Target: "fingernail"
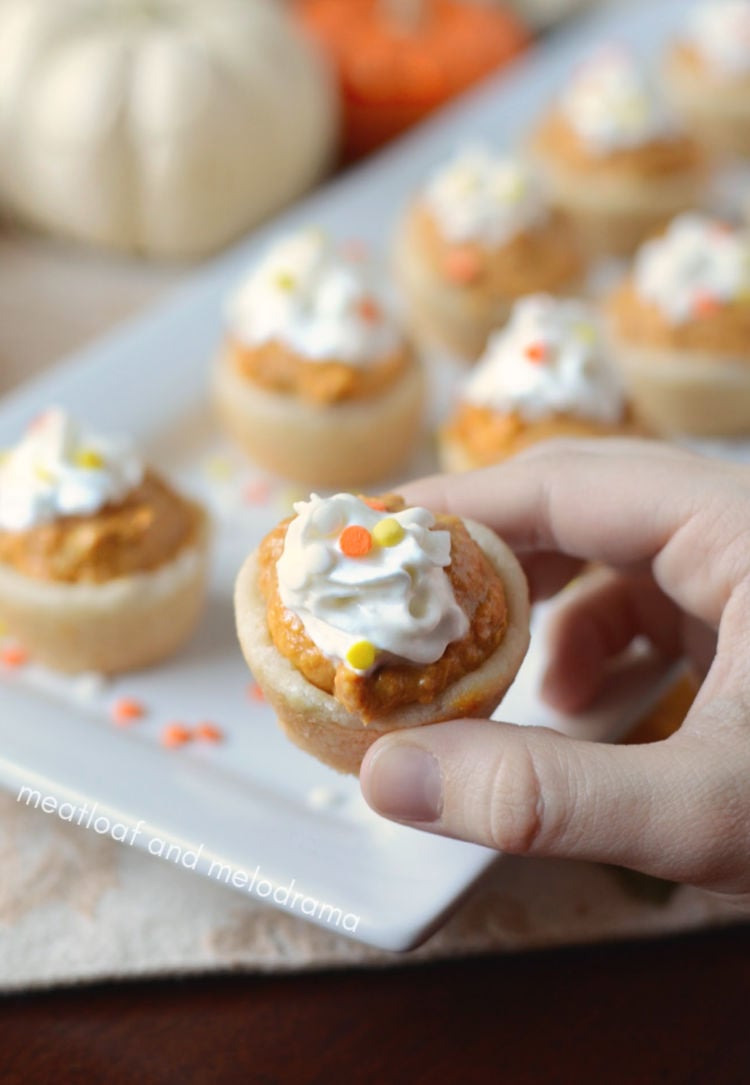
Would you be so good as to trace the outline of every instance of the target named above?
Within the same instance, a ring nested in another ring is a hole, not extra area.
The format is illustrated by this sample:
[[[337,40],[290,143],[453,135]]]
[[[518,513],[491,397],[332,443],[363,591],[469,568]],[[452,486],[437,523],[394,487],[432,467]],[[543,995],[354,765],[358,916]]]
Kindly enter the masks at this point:
[[[404,743],[392,743],[376,753],[371,764],[369,775],[369,795],[372,806],[382,815],[404,821],[429,822],[437,820],[440,816],[442,808],[442,779],[438,761],[430,751]]]

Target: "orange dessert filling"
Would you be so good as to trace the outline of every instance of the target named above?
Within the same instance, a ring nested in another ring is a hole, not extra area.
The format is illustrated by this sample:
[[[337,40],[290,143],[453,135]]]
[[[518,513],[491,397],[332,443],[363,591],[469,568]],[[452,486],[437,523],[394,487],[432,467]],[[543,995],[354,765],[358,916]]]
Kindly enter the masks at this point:
[[[553,438],[611,436],[635,431],[628,414],[617,425],[607,425],[594,420],[585,420],[568,414],[558,413],[532,422],[525,420],[518,411],[501,413],[491,408],[464,402],[458,406],[454,415],[444,428],[443,433],[448,440],[456,441],[467,451],[476,466],[486,466],[510,457],[539,442]]]
[[[140,484],[120,503],[107,505],[93,515],[61,517],[20,532],[0,531],[0,562],[28,577],[38,580],[71,583],[102,583],[116,578],[154,570],[175,558],[179,552],[196,542],[204,522],[204,514],[199,507],[177,494],[153,473],[148,473]]]
[[[414,361],[412,352],[406,344],[374,364],[366,366],[350,365],[338,360],[311,361],[301,357],[278,339],[250,347],[233,340],[229,345],[232,363],[242,377],[272,392],[294,396],[320,406],[349,401],[370,399],[384,392],[394,384]]]
[[[708,297],[697,300],[693,319],[680,323],[671,323],[656,304],[643,300],[638,294],[632,281],[627,281],[616,290],[608,304],[608,310],[617,334],[630,344],[651,349],[664,349],[668,351],[700,351],[720,358],[729,355],[750,360],[750,298],[725,302]]]
[[[508,622],[507,606],[502,580],[458,517],[437,516],[435,526],[449,531],[451,536],[451,564],[446,570],[458,603],[470,621],[469,631],[463,639],[451,643],[437,662],[422,666],[389,662],[367,674],[358,674],[342,663],[338,665],[322,653],[308,636],[300,620],[283,605],[279,595],[276,564],[282,553],[287,528],[292,518],[285,520],[264,539],[259,551],[259,585],[267,604],[267,618],[270,635],[278,651],[293,663],[309,682],[334,697],[349,711],[360,716],[366,722],[409,704],[431,702],[450,685],[477,668],[496,650],[503,638]],[[381,499],[386,511],[398,511],[404,507],[404,502],[393,494]]]
[[[618,148],[603,155],[591,151],[575,130],[558,111],[552,111],[541,123],[535,134],[534,143],[541,152],[577,173],[625,175],[646,179],[662,178],[691,172],[704,167],[704,157],[698,146],[690,136],[681,134],[653,140],[635,147]]]
[[[568,287],[583,274],[583,261],[573,228],[562,213],[553,211],[540,227],[519,232],[498,249],[490,249],[476,242],[458,244],[448,241],[442,236],[438,223],[428,209],[418,205],[412,210],[414,238],[427,263],[444,279],[466,289],[467,293],[483,300],[515,298],[534,291],[559,292]]]
[[[698,50],[688,43],[680,42],[673,47],[672,54],[674,60],[682,67],[689,70],[696,78],[705,79],[715,83],[728,84],[733,92],[737,91],[750,93],[750,76],[742,74],[734,74],[729,78],[720,76],[710,65],[705,63]]]

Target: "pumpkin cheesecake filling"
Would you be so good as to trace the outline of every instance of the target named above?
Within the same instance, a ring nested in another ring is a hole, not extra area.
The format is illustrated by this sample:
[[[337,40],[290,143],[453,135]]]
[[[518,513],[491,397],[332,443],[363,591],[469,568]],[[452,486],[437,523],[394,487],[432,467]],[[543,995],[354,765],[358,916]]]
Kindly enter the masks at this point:
[[[672,354],[679,360],[687,352],[699,352],[708,359],[724,359],[729,355],[750,360],[750,233],[730,226],[718,219],[695,213],[688,213],[675,218],[663,234],[646,243],[637,254],[632,275],[614,291],[608,302],[608,312],[615,332],[624,341],[634,346],[664,350],[667,358]]]
[[[283,341],[273,340],[251,347],[230,339],[229,346],[234,366],[242,377],[270,391],[298,397],[313,404],[324,405],[368,399],[383,393],[397,382],[414,359],[411,351],[405,343],[367,367],[356,367],[334,358],[312,363],[301,357]]]
[[[152,571],[173,560],[181,551],[197,542],[205,518],[202,510],[173,491],[153,473],[146,473],[141,483],[120,502],[108,504],[92,515],[64,516],[38,524],[25,531],[0,531],[0,562],[33,579],[69,583],[101,583],[120,577]]]
[[[502,581],[460,520],[449,516],[436,516],[428,532],[447,533],[450,540],[450,559],[445,571],[461,621],[462,635],[449,641],[438,658],[430,662],[416,663],[395,658],[386,652],[382,662],[360,667],[350,665],[351,653],[342,661],[326,653],[313,641],[300,617],[283,604],[280,591],[278,567],[293,517],[284,521],[262,542],[259,553],[259,584],[267,605],[268,628],[275,646],[313,685],[335,697],[347,710],[360,716],[365,723],[401,707],[416,703],[429,703],[451,684],[480,666],[499,647],[508,624],[508,613]],[[403,500],[393,494],[368,504],[378,510],[375,520],[386,523],[386,529],[393,530],[394,516],[405,509]],[[376,523],[372,533],[377,538],[379,530]],[[345,495],[337,495],[350,501],[360,502]],[[389,548],[393,542],[385,541],[382,545]]]
[[[433,214],[424,205],[416,205],[412,212],[412,226],[414,240],[427,263],[445,280],[463,288],[467,294],[487,301],[499,298],[516,298],[539,288],[553,292],[562,290],[582,274],[582,262],[577,242],[571,225],[562,213],[551,210],[542,225],[522,229],[497,247],[490,247],[486,241],[472,240],[457,243],[446,238]]]
[[[570,124],[561,112],[555,111],[543,119],[535,135],[535,145],[542,153],[577,173],[624,177],[631,176],[645,181],[689,173],[704,166],[704,157],[693,139],[682,133],[660,136],[638,145],[613,147],[604,154],[592,149]]]

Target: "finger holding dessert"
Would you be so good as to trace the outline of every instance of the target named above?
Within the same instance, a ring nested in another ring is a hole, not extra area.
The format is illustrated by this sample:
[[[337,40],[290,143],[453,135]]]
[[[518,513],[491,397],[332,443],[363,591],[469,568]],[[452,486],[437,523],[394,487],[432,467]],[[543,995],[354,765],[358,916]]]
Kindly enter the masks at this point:
[[[385,733],[454,717],[486,715],[499,703],[521,664],[529,641],[529,604],[525,577],[513,554],[492,531],[475,522],[434,515],[423,507],[407,507],[395,494],[373,500],[342,493],[295,504],[295,515],[269,534],[245,562],[237,580],[235,602],[238,635],[245,658],[289,738],[307,752],[341,772],[356,773],[367,748]]]
[[[555,299],[547,295],[532,295],[517,302],[507,326],[493,335],[481,359],[462,384],[453,414],[437,433],[441,467],[447,471],[471,470],[501,461],[538,442],[555,437],[589,437],[634,434],[637,430],[616,370],[608,359],[595,310],[584,301]]]
[[[676,214],[704,202],[708,172],[706,159],[695,140],[682,129],[650,76],[626,50],[611,45],[598,50],[577,68],[557,103],[543,116],[532,139],[532,152],[551,193],[552,202],[572,218],[591,255],[623,255],[633,251],[642,240]]]
[[[36,662],[67,673],[95,672],[112,674],[147,666],[175,652],[195,629],[205,592],[208,552],[208,520],[203,508],[179,494],[144,464],[130,444],[84,431],[61,409],[53,408],[38,417],[15,447],[5,452],[0,463],[0,621]]]
[[[609,339],[637,415],[656,432],[667,435],[734,436],[750,432],[750,232],[704,214],[687,214],[677,217],[662,235],[646,243],[638,252],[629,275],[611,295],[606,304]]]
[[[750,2],[746,0],[711,0],[697,5],[688,12],[681,31],[668,50],[665,59],[665,78],[672,101],[691,131],[709,151],[723,155],[746,157],[750,155]]]
[[[321,487],[361,486],[402,470],[419,441],[425,388],[421,364],[399,325],[393,306],[363,246],[339,247],[321,230],[307,229],[282,239],[269,250],[229,300],[226,337],[213,371],[214,400],[223,429],[259,464],[280,475]]]
[[[482,146],[465,150],[436,172],[412,203],[397,231],[394,256],[395,273],[402,289],[410,326],[419,339],[438,345],[466,360],[474,360],[482,351],[491,332],[505,323],[516,298],[538,290],[560,295],[579,292],[586,272],[575,233],[562,212],[550,210],[542,183],[533,168],[522,157],[497,155]]]

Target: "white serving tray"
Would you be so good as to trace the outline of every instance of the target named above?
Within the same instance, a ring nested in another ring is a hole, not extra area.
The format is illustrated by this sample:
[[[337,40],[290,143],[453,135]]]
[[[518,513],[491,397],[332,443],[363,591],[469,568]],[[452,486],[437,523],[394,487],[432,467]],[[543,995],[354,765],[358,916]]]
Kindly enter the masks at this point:
[[[20,787],[36,788],[50,809],[63,801],[75,804],[74,820],[94,831],[140,830],[135,845],[159,852],[162,843],[174,845],[170,858],[232,885],[237,892],[249,893],[245,880],[256,874],[252,892],[264,897],[292,886],[288,899],[275,902],[336,931],[383,948],[402,951],[425,939],[496,856],[491,850],[393,825],[372,813],[361,798],[356,779],[343,778],[300,752],[282,737],[267,706],[248,696],[249,677],[235,640],[231,601],[232,582],[243,556],[290,507],[291,489],[248,466],[216,436],[206,404],[207,366],[220,338],[222,301],[243,268],[273,235],[305,222],[321,225],[341,238],[360,237],[382,252],[398,211],[426,173],[461,144],[481,137],[508,149],[522,140],[533,118],[550,102],[573,62],[599,39],[616,37],[654,56],[681,12],[681,2],[652,2],[589,18],[433,121],[293,209],[198,275],[167,302],[0,402],[0,446],[13,443],[28,420],[51,402],[63,405],[101,429],[132,433],[150,458],[212,507],[217,525],[213,584],[205,618],[188,649],[165,666],[103,685],[94,679],[63,680],[32,666],[0,675],[0,784],[18,795]],[[529,656],[499,715],[515,723],[546,725],[598,739],[615,739],[649,707],[664,688],[665,672],[652,669],[588,717],[570,721],[552,714],[538,699],[536,687],[544,656],[539,617]],[[170,752],[158,743],[163,726],[172,721],[216,721],[227,735],[223,745],[196,743]],[[114,726],[108,715],[111,703],[121,696],[137,697],[148,706],[148,717],[126,728]],[[452,377],[444,366],[436,386],[436,410]],[[431,468],[428,448],[424,450],[411,473]]]

